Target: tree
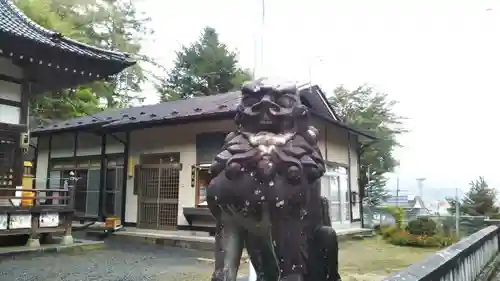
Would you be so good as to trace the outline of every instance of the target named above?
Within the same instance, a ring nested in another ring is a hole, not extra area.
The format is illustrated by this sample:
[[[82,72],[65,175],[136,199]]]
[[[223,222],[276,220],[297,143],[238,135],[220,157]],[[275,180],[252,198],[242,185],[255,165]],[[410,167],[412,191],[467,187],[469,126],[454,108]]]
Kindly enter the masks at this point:
[[[487,183],[483,177],[479,177],[479,178],[469,183],[470,189],[461,200],[459,204],[459,209],[461,214],[473,216],[489,216],[494,214],[498,214],[499,210],[498,206],[496,206],[496,192],[494,188],[490,188]],[[448,203],[450,204],[450,208],[447,210],[452,214],[456,214],[456,206],[457,202],[456,199],[451,198],[447,198]]]
[[[400,145],[397,140],[397,136],[407,132],[403,125],[404,117],[397,115],[394,111],[394,106],[398,103],[390,99],[386,94],[376,91],[371,87],[364,85],[351,91],[341,86],[334,90],[334,95],[328,99],[329,101],[341,119],[349,125],[357,129],[368,133],[378,138],[377,142],[371,143],[362,142],[360,149],[361,153],[360,160],[360,187],[365,187],[365,196],[368,204],[372,206],[376,206],[387,199],[388,195],[386,187],[387,179],[385,175],[388,172],[392,172],[399,162],[393,157],[393,150]]]
[[[178,99],[184,99],[196,96],[205,96],[220,93],[225,93],[234,90],[239,89],[243,82],[250,80],[251,76],[248,71],[238,67],[238,63],[237,54],[229,50],[227,46],[220,42],[218,34],[214,28],[206,27],[197,41],[186,46],[182,46],[180,51],[176,52],[176,58],[173,69],[168,73],[167,78],[162,81],[157,86],[162,101],[166,101]]]
[[[150,33],[146,26],[149,19],[141,15],[129,1],[113,0],[15,0],[16,5],[30,18],[39,24],[49,29],[57,31],[68,37],[81,42],[108,49],[126,52],[136,56],[142,61],[153,62],[150,58],[140,55],[142,35]],[[100,111],[104,108],[124,107],[135,101],[142,100],[137,94],[140,90],[140,86],[147,78],[140,63],[127,69],[107,81],[99,81],[77,87],[73,89],[64,89],[36,96],[31,101],[32,114],[39,119],[67,119],[73,117],[90,114]]]

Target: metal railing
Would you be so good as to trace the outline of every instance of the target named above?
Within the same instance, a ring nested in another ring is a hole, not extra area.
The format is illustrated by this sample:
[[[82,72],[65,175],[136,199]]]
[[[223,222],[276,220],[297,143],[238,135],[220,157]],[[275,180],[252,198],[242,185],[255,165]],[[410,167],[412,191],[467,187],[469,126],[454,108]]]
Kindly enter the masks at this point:
[[[0,191],[4,194],[10,194],[8,195],[0,195],[0,200],[8,200],[11,204],[11,206],[23,208],[24,207],[47,206],[66,206],[70,208],[74,208],[75,196],[75,184],[78,179],[74,177],[62,179],[60,188],[44,188],[36,188],[36,183],[34,188],[19,187],[17,188],[1,188]],[[41,179],[33,178],[33,184]],[[48,179],[44,179],[44,181],[48,181]]]
[[[401,281],[405,280],[422,281],[439,281],[443,280],[458,281],[471,281],[475,280],[487,270],[489,264],[493,263],[499,253],[499,245],[500,231],[497,226],[491,226],[481,230],[438,252],[422,261],[411,266],[404,270],[397,272],[382,281]]]
[[[72,223],[74,214],[75,194],[75,184],[78,179],[74,177],[62,180],[59,188],[47,188],[43,185],[44,188],[29,188],[25,187],[11,188],[0,188],[0,195],[1,209],[0,220],[0,236],[25,235],[31,235],[27,245],[31,247],[39,245],[40,234],[63,233],[63,238],[60,243],[67,244],[73,243],[72,232]]]

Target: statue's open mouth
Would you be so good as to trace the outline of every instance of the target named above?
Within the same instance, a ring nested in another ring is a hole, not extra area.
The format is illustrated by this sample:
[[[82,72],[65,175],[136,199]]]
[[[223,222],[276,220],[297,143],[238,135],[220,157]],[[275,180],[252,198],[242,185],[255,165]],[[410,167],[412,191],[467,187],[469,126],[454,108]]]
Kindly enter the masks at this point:
[[[259,122],[260,125],[262,125],[267,128],[274,125],[275,121],[274,123],[273,121],[269,115],[269,113],[262,113]]]

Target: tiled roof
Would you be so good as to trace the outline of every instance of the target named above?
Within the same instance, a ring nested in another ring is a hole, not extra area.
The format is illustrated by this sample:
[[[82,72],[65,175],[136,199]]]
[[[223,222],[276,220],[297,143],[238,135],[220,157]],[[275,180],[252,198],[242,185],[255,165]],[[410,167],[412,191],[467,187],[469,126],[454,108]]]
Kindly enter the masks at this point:
[[[140,123],[148,123],[156,121],[171,120],[186,118],[186,119],[206,116],[214,114],[219,114],[235,112],[236,108],[240,101],[241,96],[240,92],[232,92],[228,93],[182,100],[167,102],[151,105],[112,110],[108,110],[89,116],[80,117],[66,121],[53,123],[49,125],[38,126],[33,132],[35,134],[50,131],[70,129],[92,125],[92,124],[108,128]]]
[[[128,55],[122,53],[110,51],[87,45],[64,37],[58,33],[44,28],[31,20],[26,16],[9,0],[0,0],[0,33],[6,33],[10,35],[24,38],[34,43],[48,45],[55,48],[83,56],[99,59],[125,62],[129,62]]]
[[[169,122],[187,122],[206,118],[228,116],[235,113],[241,98],[241,91],[227,93],[193,98],[137,107],[133,107],[122,109],[108,110],[89,116],[80,117],[65,121],[52,123],[47,125],[39,125],[33,132],[33,136],[60,131],[78,130],[91,127],[95,128],[114,129],[118,130],[129,125],[142,125],[159,124]],[[311,91],[308,89],[300,92],[303,97],[310,103],[310,113],[315,116],[335,125],[346,129],[355,134],[364,136],[370,139],[375,139],[373,136],[349,127],[343,123],[332,118],[327,108],[322,103],[317,100],[321,93],[317,91]]]

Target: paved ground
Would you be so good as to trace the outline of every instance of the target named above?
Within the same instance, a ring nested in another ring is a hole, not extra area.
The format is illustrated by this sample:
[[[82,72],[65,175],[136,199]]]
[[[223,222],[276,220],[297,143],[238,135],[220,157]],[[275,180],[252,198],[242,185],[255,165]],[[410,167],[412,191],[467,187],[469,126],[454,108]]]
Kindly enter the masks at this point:
[[[200,261],[196,258],[211,258],[212,253],[160,246],[128,243],[107,239],[105,249],[91,250],[83,252],[63,253],[47,253],[43,254],[0,259],[0,281],[140,281],[144,280],[153,281],[209,281],[213,264],[208,262]]]
[[[203,261],[198,258],[209,259],[213,257],[213,253],[139,243],[125,242],[116,237],[106,239],[106,248],[81,252],[53,254],[49,253],[0,259],[0,281],[168,281],[209,281],[213,265],[210,261]],[[435,249],[425,249],[391,246],[378,237],[361,241],[347,241],[340,244],[340,267],[341,275],[345,281],[379,281],[392,272],[399,270],[421,260],[426,256],[434,253]],[[248,273],[248,264],[243,264],[240,270],[242,274]]]

